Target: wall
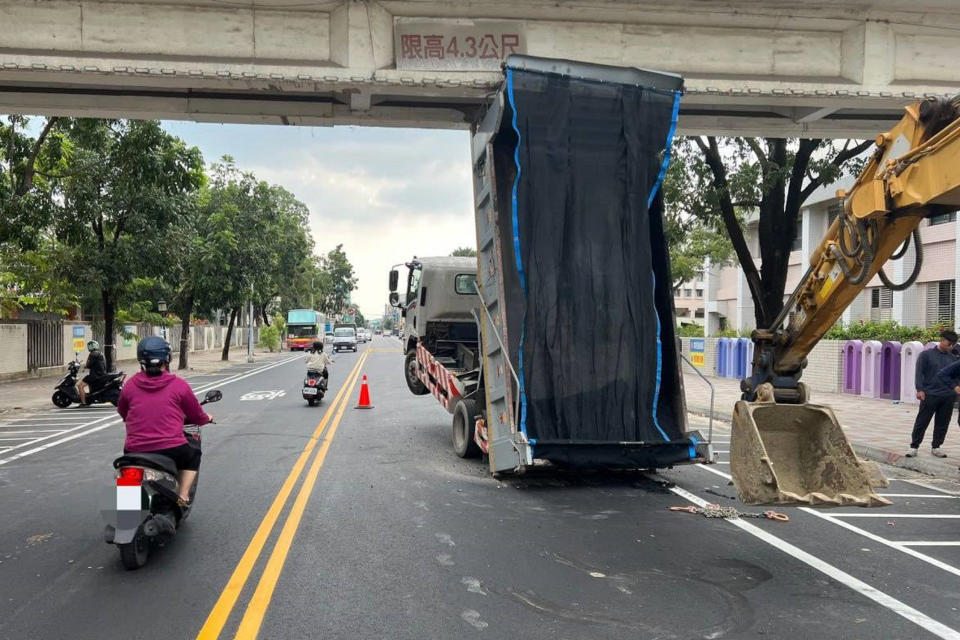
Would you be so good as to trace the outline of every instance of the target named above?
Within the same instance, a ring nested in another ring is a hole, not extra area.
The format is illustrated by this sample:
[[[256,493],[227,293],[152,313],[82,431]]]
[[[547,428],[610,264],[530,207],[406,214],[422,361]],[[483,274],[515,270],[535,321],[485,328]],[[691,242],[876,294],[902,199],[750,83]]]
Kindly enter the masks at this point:
[[[812,351],[808,358],[808,365],[803,374],[802,379],[812,391],[835,393],[842,391],[842,341],[822,340]],[[716,355],[718,338],[705,338],[704,351],[704,366],[699,368],[700,372],[709,377],[716,377]],[[682,351],[683,355],[692,360],[690,352],[690,338],[681,338]],[[695,375],[685,370],[685,375],[689,377],[695,377]]]
[[[0,323],[0,377],[27,370],[27,324],[10,324]]]

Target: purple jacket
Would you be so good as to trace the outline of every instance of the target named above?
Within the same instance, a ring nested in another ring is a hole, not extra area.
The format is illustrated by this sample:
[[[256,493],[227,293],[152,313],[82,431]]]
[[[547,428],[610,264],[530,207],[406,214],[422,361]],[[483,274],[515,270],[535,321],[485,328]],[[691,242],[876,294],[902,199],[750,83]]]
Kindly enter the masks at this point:
[[[126,423],[126,433],[125,450],[131,452],[151,452],[175,447],[188,443],[182,429],[185,423],[200,425],[209,423],[208,417],[186,381],[168,372],[152,378],[141,372],[132,377],[123,387],[118,403],[118,412]]]

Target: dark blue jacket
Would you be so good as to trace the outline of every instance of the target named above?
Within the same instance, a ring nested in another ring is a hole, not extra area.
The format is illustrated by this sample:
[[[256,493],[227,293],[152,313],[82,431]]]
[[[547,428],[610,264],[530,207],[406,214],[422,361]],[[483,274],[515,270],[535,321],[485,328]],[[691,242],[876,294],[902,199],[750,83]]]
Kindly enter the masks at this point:
[[[938,385],[944,387],[953,395],[955,387],[960,386],[960,360],[955,360],[945,367],[939,370],[936,376]],[[936,395],[945,395],[938,392]],[[919,360],[918,362],[918,372],[919,370]]]

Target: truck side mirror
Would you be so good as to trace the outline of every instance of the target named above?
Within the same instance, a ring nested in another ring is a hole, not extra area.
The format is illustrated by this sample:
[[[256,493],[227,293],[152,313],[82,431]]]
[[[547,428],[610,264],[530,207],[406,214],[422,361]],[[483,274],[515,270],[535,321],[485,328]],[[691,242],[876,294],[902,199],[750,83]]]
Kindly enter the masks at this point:
[[[398,270],[394,269],[389,272],[389,292],[396,292],[398,285],[399,275]]]
[[[393,307],[399,306],[399,295],[396,291],[392,291],[389,296],[389,304]],[[392,272],[395,273],[397,272]]]

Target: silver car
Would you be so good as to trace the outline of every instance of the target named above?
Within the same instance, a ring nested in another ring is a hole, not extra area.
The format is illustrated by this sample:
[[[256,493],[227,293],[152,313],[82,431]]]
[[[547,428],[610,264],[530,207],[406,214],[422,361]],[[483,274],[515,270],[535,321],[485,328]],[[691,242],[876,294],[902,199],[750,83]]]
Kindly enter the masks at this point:
[[[356,330],[350,327],[339,327],[334,329],[333,346],[334,353],[343,350],[351,350],[354,352],[358,352],[358,342]]]

